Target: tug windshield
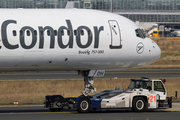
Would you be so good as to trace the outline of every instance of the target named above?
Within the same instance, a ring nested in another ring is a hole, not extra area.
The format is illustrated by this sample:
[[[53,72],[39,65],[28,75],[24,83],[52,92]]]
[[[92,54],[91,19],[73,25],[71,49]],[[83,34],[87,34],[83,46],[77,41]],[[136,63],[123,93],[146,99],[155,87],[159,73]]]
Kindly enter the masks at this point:
[[[152,82],[150,81],[138,81],[134,80],[136,81],[131,81],[130,86],[129,84],[128,89],[140,88],[147,89],[151,90],[152,88]]]

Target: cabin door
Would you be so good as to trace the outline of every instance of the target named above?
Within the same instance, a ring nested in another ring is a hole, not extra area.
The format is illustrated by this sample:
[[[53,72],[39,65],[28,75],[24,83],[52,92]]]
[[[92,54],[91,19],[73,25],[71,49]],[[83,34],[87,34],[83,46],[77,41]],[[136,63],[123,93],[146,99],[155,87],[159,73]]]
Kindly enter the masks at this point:
[[[109,24],[111,33],[111,40],[110,49],[121,49],[122,47],[121,42],[121,38],[120,29],[118,24],[117,21],[113,20],[109,20]]]

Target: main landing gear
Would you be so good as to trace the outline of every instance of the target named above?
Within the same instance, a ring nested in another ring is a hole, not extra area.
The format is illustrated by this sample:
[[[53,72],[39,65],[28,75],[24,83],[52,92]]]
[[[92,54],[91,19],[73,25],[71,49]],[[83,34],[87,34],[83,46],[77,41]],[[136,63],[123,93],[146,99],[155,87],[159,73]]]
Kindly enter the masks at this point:
[[[96,88],[95,88],[92,86],[94,82],[93,77],[94,76],[89,76],[89,71],[80,71],[80,74],[84,77],[85,89],[82,91],[81,92],[84,96],[88,96],[88,93],[92,93],[96,92]]]

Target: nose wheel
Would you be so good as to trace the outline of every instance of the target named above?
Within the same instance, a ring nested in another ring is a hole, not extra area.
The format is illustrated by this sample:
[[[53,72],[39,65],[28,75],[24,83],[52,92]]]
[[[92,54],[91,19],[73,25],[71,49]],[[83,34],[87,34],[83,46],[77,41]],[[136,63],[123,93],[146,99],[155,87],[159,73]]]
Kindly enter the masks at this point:
[[[95,88],[92,86],[94,82],[93,77],[88,77],[89,71],[82,71],[81,74],[84,78],[85,88],[83,91],[80,92],[85,96],[88,96],[89,93],[93,93],[96,92],[96,88]]]

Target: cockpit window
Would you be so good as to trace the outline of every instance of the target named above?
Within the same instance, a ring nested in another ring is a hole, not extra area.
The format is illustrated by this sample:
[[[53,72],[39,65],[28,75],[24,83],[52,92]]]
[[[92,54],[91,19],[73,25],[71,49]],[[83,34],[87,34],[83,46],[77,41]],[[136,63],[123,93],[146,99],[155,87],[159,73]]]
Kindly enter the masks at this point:
[[[140,30],[142,33],[145,39],[147,37],[145,33],[141,28]]]
[[[143,38],[143,40],[146,36],[142,30],[140,29],[136,29],[135,32],[137,37]]]

